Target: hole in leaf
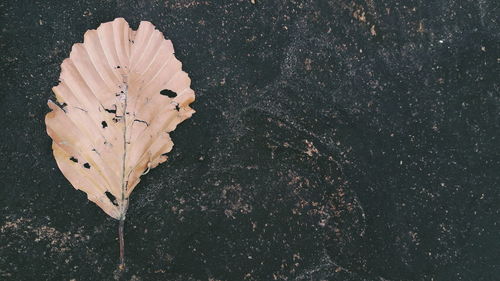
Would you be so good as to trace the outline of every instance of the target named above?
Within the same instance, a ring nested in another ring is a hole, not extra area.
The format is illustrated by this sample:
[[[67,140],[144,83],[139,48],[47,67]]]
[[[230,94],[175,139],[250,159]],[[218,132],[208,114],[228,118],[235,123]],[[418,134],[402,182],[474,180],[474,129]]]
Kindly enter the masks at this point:
[[[116,114],[116,109],[105,109],[105,111],[109,113]]]
[[[175,108],[178,112],[180,109],[180,108],[178,104],[177,103]]]
[[[166,89],[162,90],[160,92],[161,95],[168,96],[170,98],[174,98],[178,95],[176,93],[170,90]]]
[[[101,122],[102,128],[106,128],[108,126],[106,122],[107,121],[103,121]]]
[[[106,191],[105,194],[110,201],[111,201],[113,205],[118,206],[118,204],[116,200],[116,197],[112,194],[110,192]]]
[[[121,66],[116,66],[117,69],[121,68],[119,67]]]
[[[83,166],[88,169],[90,169],[90,167],[91,167],[89,163],[84,163]]]
[[[56,102],[59,106],[64,112],[68,112],[66,110],[67,104],[65,103],[66,102],[60,103],[56,101]]]
[[[76,159],[76,158],[72,156],[71,158],[70,156],[70,160],[76,163],[78,163],[78,159]]]

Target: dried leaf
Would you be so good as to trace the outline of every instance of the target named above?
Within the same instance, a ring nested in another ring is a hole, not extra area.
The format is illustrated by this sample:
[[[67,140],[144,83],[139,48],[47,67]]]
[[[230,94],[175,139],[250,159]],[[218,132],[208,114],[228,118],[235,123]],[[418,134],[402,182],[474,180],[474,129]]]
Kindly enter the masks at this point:
[[[167,160],[164,154],[170,151],[173,145],[169,135],[179,123],[190,117],[195,112],[188,105],[194,101],[194,93],[190,86],[190,77],[181,69],[182,63],[175,58],[172,43],[149,22],[142,21],[137,31],[133,31],[124,19],[118,18],[111,22],[101,24],[97,30],[90,30],[85,33],[83,43],[74,44],[69,58],[63,60],[59,85],[53,88],[59,105],[49,100],[48,106],[53,110],[46,115],[47,134],[53,139],[53,152],[59,168],[74,187],[87,193],[88,199],[94,202],[110,216],[121,221],[124,220],[130,195],[139,182],[143,173]]]

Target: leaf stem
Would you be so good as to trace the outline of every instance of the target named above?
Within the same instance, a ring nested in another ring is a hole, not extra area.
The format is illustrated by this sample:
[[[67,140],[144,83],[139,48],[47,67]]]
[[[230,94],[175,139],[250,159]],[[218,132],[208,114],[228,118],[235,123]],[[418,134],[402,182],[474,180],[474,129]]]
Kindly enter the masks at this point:
[[[128,200],[125,195],[127,187],[126,169],[127,149],[127,120],[126,118],[127,108],[128,90],[127,77],[122,75],[123,80],[123,84],[124,88],[122,92],[124,95],[123,114],[123,122],[124,126],[123,135],[123,148],[122,169],[121,192],[121,196],[119,205],[121,209],[121,215],[119,221],[119,227],[118,231],[119,233],[120,255],[120,263],[119,267],[122,272],[125,268],[124,253],[124,224],[125,216],[128,206]]]
[[[125,249],[123,248],[125,247],[124,240],[124,218],[119,220],[118,234],[119,236],[120,254],[120,261],[119,268],[120,270],[124,270],[125,269],[124,252]]]

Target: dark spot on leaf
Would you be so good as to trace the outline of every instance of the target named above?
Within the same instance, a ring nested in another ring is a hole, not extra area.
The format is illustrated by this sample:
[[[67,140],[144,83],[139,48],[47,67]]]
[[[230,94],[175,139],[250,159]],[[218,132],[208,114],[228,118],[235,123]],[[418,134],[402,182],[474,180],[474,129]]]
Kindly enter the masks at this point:
[[[147,122],[143,120],[135,119],[134,122],[138,122],[146,124],[146,126],[149,126],[148,122]]]
[[[121,68],[119,67],[121,66],[116,66],[117,69]]]
[[[70,157],[70,160],[76,163],[78,163],[78,159],[77,159],[74,157]]]
[[[168,96],[169,98],[173,98],[177,96],[178,95],[174,92],[170,90],[166,89],[162,90],[160,92],[161,95]]]
[[[110,201],[111,201],[113,205],[118,206],[118,204],[116,200],[116,197],[112,194],[110,192],[106,191],[105,194]]]
[[[108,126],[106,121],[103,121],[101,122],[102,128],[106,128]]]
[[[85,109],[80,107],[78,107],[74,106],[74,108],[78,109],[87,113],[89,112]]]
[[[89,163],[87,163],[83,164],[84,167],[88,169],[90,169],[90,167],[91,167]]]
[[[179,104],[176,104],[175,110],[176,109],[178,112],[180,109]]]

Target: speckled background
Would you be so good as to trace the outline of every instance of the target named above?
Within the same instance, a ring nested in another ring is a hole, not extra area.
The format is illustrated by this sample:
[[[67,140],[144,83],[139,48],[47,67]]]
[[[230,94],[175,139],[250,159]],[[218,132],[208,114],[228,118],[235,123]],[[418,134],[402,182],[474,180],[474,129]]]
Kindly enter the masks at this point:
[[[500,280],[500,39],[500,2],[493,0],[465,1],[452,0],[430,1],[230,1],[1,1],[0,80],[0,280],[295,280]],[[118,260],[117,223],[69,185],[56,166],[43,122],[52,86],[57,84],[61,61],[68,56],[73,43],[82,41],[84,32],[116,17],[123,17],[136,29],[140,20],[151,20],[174,44],[177,56],[190,76],[198,98],[192,107],[198,112],[171,134],[175,145],[169,161],[145,175],[132,197],[126,224],[126,258],[128,269],[120,278],[116,271]]]

